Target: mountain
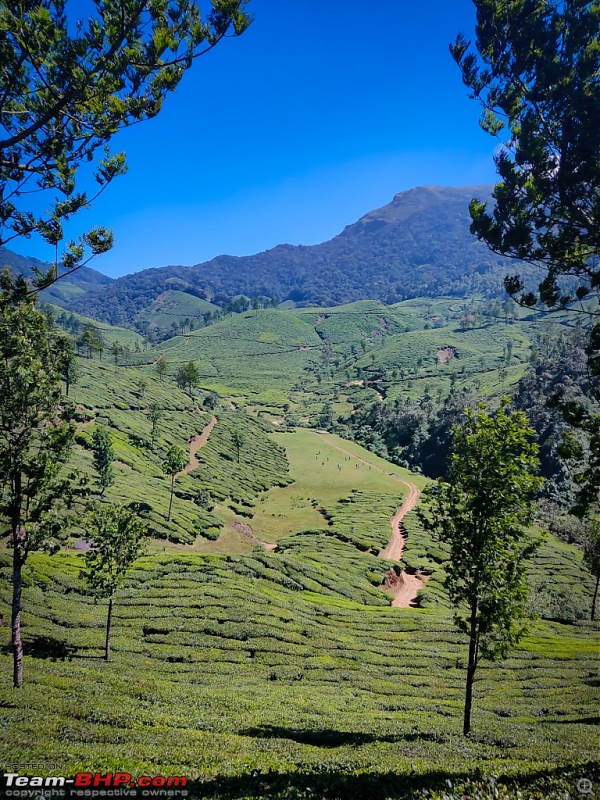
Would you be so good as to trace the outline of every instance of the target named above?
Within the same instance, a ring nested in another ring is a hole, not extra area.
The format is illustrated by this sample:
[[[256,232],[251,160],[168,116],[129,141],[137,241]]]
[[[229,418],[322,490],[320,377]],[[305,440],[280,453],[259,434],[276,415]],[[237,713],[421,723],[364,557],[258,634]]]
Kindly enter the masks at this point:
[[[113,279],[91,268],[83,266],[73,273],[42,292],[41,296],[45,301],[68,308],[72,299],[78,295],[84,294],[89,291],[100,290],[112,283]],[[20,274],[27,278],[34,278],[36,269],[46,272],[52,265],[36,258],[21,256],[4,247],[0,247],[0,270],[8,266],[15,275]]]
[[[447,187],[422,186],[396,195],[390,203],[365,215],[326,243],[310,246],[279,245],[262,253],[240,257],[223,255],[193,267],[171,266],[144,270],[71,295],[69,308],[117,324],[130,324],[166,290],[182,290],[216,302],[240,294],[249,296],[264,295],[303,306],[310,305],[331,306],[368,298],[390,303],[418,296],[501,294],[503,277],[515,269],[513,262],[495,255],[470,233],[469,201],[473,198],[490,199],[492,186]]]

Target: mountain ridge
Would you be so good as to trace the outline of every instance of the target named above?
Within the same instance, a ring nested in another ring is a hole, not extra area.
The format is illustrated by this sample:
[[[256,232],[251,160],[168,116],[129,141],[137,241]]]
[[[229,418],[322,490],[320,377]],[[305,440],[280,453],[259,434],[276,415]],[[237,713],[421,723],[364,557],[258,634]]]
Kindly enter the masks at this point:
[[[276,297],[280,301],[292,301],[298,305],[332,306],[364,299],[376,299],[388,304],[419,296],[463,296],[478,293],[491,295],[503,293],[503,277],[514,269],[514,263],[493,253],[470,233],[469,201],[474,197],[490,201],[493,185],[454,187],[427,185],[397,193],[388,204],[368,212],[328,241],[315,245],[280,244],[259,253],[245,256],[220,255],[208,261],[190,266],[172,265],[147,269],[74,292],[67,302],[70,309],[115,324],[135,324],[137,316],[165,290],[176,288],[217,303],[237,295]]]

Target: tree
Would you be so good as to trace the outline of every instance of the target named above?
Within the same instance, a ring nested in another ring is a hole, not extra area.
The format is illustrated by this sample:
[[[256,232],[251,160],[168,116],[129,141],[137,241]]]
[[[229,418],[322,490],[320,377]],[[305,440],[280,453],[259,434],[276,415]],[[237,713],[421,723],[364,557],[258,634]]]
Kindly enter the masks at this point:
[[[79,378],[80,372],[72,347],[70,347],[65,357],[62,370],[62,377],[65,384],[65,394],[67,398],[69,397],[70,389],[72,385],[76,384]]]
[[[506,278],[506,289],[528,307],[539,302],[548,309],[560,308],[600,287],[600,95],[598,39],[600,4],[577,0],[473,0],[477,10],[476,54],[461,33],[450,50],[461,70],[463,81],[483,106],[481,127],[503,141],[495,161],[500,180],[492,193],[496,204],[491,211],[477,198],[471,202],[472,231],[496,253],[531,262],[547,271],[536,292],[527,291],[519,275]],[[600,322],[596,323],[589,347],[590,362],[597,375],[600,371]],[[576,290],[563,281],[575,278]]]
[[[197,386],[200,376],[197,368],[195,362],[190,361],[178,368],[176,375],[176,381],[178,386],[183,390],[187,389],[187,393],[191,396],[192,390],[193,387]]]
[[[143,551],[142,539],[147,535],[147,525],[131,509],[117,505],[103,505],[96,508],[89,514],[87,525],[93,546],[85,555],[85,568],[81,573],[98,598],[108,598],[108,604],[105,646],[105,660],[110,662],[111,648],[112,620],[115,595],[127,572]]]
[[[3,32],[0,73],[0,246],[17,237],[38,234],[55,249],[56,262],[47,274],[37,273],[36,283],[38,289],[75,270],[86,260],[112,247],[112,233],[100,226],[69,242],[61,256],[57,250],[63,238],[63,223],[94,200],[116,176],[126,171],[124,153],[111,154],[107,144],[119,129],[157,116],[168,93],[174,90],[194,59],[212,49],[224,36],[241,34],[251,21],[244,10],[247,0],[210,0],[204,15],[200,3],[189,0],[114,0],[95,0],[81,20],[76,9],[55,0],[24,0],[18,3],[0,2],[0,28]],[[92,180],[93,192],[81,191],[77,181],[80,170]],[[28,208],[30,192],[41,192],[42,201]],[[40,215],[35,209],[46,207],[47,211]]]
[[[148,413],[148,417],[151,423],[151,444],[154,448],[156,438],[158,433],[158,427],[159,423],[164,416],[164,412],[156,402],[154,402],[149,406]]]
[[[523,529],[533,521],[533,496],[543,482],[533,474],[538,469],[537,446],[529,441],[533,433],[523,412],[508,413],[506,397],[496,414],[488,415],[482,403],[477,412],[467,408],[464,424],[454,427],[454,445],[448,484],[440,479],[436,485],[425,490],[427,508],[418,515],[427,531],[450,545],[450,557],[446,569],[446,587],[455,609],[455,624],[469,639],[463,729],[465,736],[470,731],[474,678],[481,659],[496,660],[506,657],[508,650],[519,641],[525,630],[523,619],[527,594],[524,564],[538,545]]]
[[[156,372],[159,377],[160,381],[162,382],[164,378],[168,373],[168,362],[164,356],[160,356],[155,365]]]
[[[232,431],[232,441],[237,453],[237,459],[238,465],[240,462],[240,457],[241,449],[245,443],[245,438],[243,434],[237,430]]]
[[[77,346],[87,352],[87,357],[91,359],[94,352],[103,352],[104,344],[101,336],[91,324],[87,324],[77,341]]]
[[[13,684],[19,688],[23,680],[23,648],[21,635],[22,569],[31,551],[55,548],[68,523],[63,510],[69,505],[76,487],[74,474],[65,473],[75,434],[75,425],[69,421],[70,411],[63,401],[60,388],[66,362],[71,355],[72,349],[66,337],[48,330],[44,315],[36,308],[35,299],[27,296],[27,286],[22,282],[15,283],[8,272],[0,276],[0,516],[4,536],[8,536],[13,555],[11,637],[13,656]]]
[[[168,451],[165,460],[162,465],[162,469],[164,473],[171,476],[171,484],[169,506],[168,510],[167,521],[171,521],[172,504],[174,489],[174,483],[176,475],[184,469],[187,463],[187,457],[185,453],[180,447],[173,444]]]
[[[114,360],[115,366],[117,366],[119,357],[123,349],[121,345],[116,341],[109,347],[109,353],[113,356]]]
[[[100,488],[100,496],[104,495],[106,488],[110,487],[114,482],[114,471],[112,465],[115,458],[110,432],[103,426],[99,425],[95,427],[92,439],[93,465],[98,474],[98,481]]]
[[[595,620],[595,613],[596,603],[600,581],[600,520],[597,518],[590,518],[584,546],[584,562],[592,574],[596,579],[595,588],[591,608],[591,620]]]
[[[211,391],[206,394],[203,401],[203,407],[210,410],[214,410],[218,408],[219,402],[219,397],[216,393]]]

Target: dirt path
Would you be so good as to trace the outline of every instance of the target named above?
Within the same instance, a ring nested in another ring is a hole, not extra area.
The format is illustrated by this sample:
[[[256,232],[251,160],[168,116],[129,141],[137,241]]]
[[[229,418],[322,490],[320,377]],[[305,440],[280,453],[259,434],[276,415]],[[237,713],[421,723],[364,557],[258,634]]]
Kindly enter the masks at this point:
[[[204,446],[207,442],[213,429],[217,423],[217,419],[214,415],[205,427],[200,434],[195,435],[189,439],[190,450],[189,461],[182,471],[177,474],[178,475],[188,474],[199,466],[199,463],[196,456],[200,448]]]
[[[231,527],[242,535],[250,543],[255,546],[261,546],[267,550],[273,550],[276,548],[276,544],[263,542],[256,537],[252,528],[250,525],[236,518],[230,523]]]
[[[189,442],[190,448],[189,460],[187,466],[177,475],[188,474],[200,465],[196,456],[198,452],[207,442],[213,429],[217,423],[217,417],[213,416],[210,421],[200,433],[190,438]],[[275,550],[276,544],[261,542],[255,535],[251,526],[237,518],[229,523],[231,527],[242,535],[242,537],[254,546],[261,546],[268,550]]]
[[[391,519],[392,535],[386,547],[378,553],[378,557],[388,560],[397,561],[402,560],[406,537],[402,522],[403,518],[415,507],[419,496],[419,489],[415,484],[404,480],[371,463],[338,445],[329,438],[326,431],[318,431],[328,443],[332,447],[381,472],[395,478],[409,489],[409,495]],[[392,607],[416,607],[417,595],[419,590],[425,585],[427,577],[419,574],[409,574],[404,570],[398,575],[394,569],[388,571],[380,587],[393,595]]]
[[[379,557],[390,560],[401,561],[405,544],[405,535],[402,524],[402,520],[406,514],[410,512],[415,506],[418,500],[419,494],[419,489],[413,484],[405,481],[401,481],[409,488],[409,494],[407,498],[399,508],[391,519],[392,535],[388,544],[379,554]]]

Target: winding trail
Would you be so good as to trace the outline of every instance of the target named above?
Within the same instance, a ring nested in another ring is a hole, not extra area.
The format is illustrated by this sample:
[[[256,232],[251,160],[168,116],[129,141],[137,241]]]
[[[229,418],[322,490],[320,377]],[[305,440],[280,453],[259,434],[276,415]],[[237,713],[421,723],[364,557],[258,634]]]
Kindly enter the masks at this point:
[[[199,463],[196,456],[200,448],[204,446],[207,442],[213,429],[217,423],[217,417],[213,416],[210,421],[205,427],[200,434],[191,437],[188,441],[190,448],[189,460],[187,464],[181,472],[177,473],[177,476],[190,473],[190,472],[198,467]]]
[[[211,420],[204,428],[201,433],[191,437],[188,441],[190,448],[189,460],[187,464],[181,472],[177,473],[177,476],[187,474],[194,470],[199,466],[199,462],[196,456],[198,452],[208,441],[212,431],[218,421],[216,416],[212,416]],[[268,550],[274,550],[277,544],[262,542],[256,537],[250,525],[237,518],[236,518],[228,524],[241,535],[243,538],[254,546],[261,546]]]
[[[391,519],[392,535],[386,547],[379,552],[378,557],[388,560],[400,562],[402,558],[406,540],[406,535],[402,520],[417,504],[420,492],[416,485],[399,477],[343,448],[328,437],[326,431],[318,431],[330,446],[384,474],[394,478],[408,488],[409,492],[408,496]],[[410,574],[403,570],[398,575],[395,569],[389,569],[380,587],[393,595],[392,606],[405,608],[417,606],[417,599],[418,591],[423,588],[428,578],[420,573]]]

